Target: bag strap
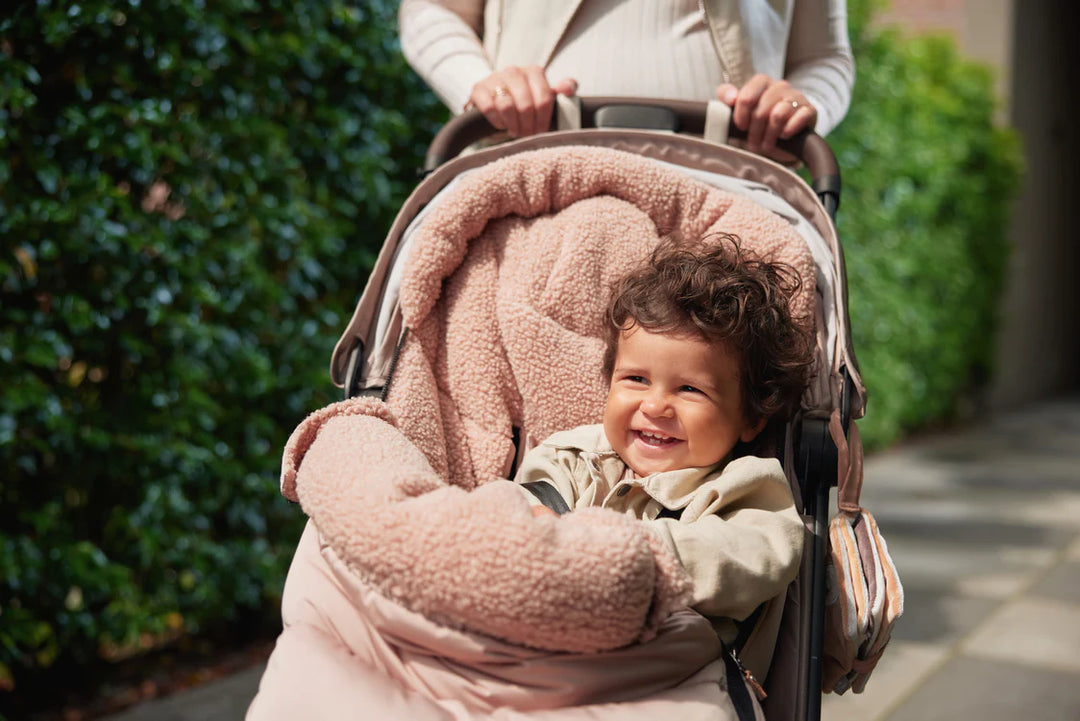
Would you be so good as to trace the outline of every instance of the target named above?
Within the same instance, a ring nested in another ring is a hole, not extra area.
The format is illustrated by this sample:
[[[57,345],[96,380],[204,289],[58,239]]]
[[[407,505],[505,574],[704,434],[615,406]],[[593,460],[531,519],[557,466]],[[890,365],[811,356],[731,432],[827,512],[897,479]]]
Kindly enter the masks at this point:
[[[842,425],[839,409],[833,409],[829,422],[829,432],[837,448],[838,494],[838,509],[856,514],[862,509],[859,502],[863,480],[863,449],[857,425],[854,421],[849,423],[846,435]]]
[[[533,481],[520,484],[540,500],[542,504],[550,509],[559,515],[563,515],[571,510],[563,497],[553,485],[545,481]]]

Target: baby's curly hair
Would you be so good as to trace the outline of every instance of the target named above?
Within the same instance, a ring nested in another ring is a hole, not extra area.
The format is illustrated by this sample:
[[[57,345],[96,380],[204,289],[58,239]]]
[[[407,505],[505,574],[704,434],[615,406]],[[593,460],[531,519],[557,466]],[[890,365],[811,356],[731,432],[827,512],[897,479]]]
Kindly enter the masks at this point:
[[[813,359],[808,320],[792,316],[791,300],[802,284],[796,271],[788,265],[747,258],[740,249],[738,237],[728,234],[717,234],[705,239],[715,242],[693,247],[676,237],[667,237],[655,248],[648,262],[614,284],[609,305],[603,370],[606,377],[611,377],[620,333],[637,325],[651,332],[694,334],[709,344],[724,343],[738,355],[743,410],[746,422],[755,423],[762,419],[787,419],[794,413],[807,386]]]

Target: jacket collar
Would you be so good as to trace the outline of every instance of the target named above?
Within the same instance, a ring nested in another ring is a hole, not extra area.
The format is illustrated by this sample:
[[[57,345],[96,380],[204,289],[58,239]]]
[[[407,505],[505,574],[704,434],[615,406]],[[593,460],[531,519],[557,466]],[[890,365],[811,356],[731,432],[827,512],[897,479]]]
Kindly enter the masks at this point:
[[[725,458],[718,464],[708,467],[693,467],[651,474],[627,482],[641,486],[652,497],[669,509],[680,509],[688,505],[693,495],[709,477],[717,473],[726,465],[730,458]],[[545,442],[557,448],[577,450],[594,469],[613,486],[618,485],[626,472],[627,466],[613,449],[603,430],[603,426],[598,424],[578,428],[568,432],[560,433],[557,441]]]

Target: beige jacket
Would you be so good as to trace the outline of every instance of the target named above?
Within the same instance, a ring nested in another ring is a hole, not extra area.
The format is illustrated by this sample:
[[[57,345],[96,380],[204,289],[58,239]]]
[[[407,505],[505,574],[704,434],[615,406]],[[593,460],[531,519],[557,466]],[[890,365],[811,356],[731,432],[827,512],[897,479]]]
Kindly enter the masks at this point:
[[[779,623],[783,594],[798,572],[805,532],[787,480],[777,460],[746,456],[713,468],[690,468],[626,480],[626,465],[612,449],[600,424],[557,433],[526,454],[514,480],[520,483],[545,480],[553,483],[572,509],[598,505],[642,519],[670,545],[693,580],[692,607],[709,618],[723,640],[730,643],[737,631],[732,619],[746,619],[761,603],[775,599],[781,602],[770,603],[742,657],[759,679],[764,679]],[[663,510],[682,511],[679,518],[661,517]]]

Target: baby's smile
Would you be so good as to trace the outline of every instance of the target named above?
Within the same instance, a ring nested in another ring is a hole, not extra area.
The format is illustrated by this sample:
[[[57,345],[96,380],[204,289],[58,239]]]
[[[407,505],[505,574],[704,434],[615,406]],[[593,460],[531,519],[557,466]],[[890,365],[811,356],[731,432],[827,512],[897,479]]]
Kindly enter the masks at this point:
[[[669,446],[679,442],[679,439],[652,431],[636,430],[634,432],[638,440],[648,446],[657,448],[661,448]]]

